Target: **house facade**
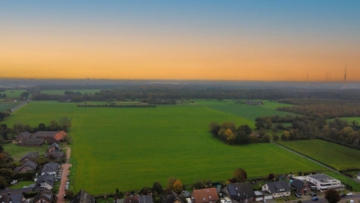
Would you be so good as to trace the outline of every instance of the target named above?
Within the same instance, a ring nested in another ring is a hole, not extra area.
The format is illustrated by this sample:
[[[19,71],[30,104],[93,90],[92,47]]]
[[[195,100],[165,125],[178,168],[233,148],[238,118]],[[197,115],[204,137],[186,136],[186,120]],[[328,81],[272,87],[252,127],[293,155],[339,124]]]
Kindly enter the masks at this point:
[[[37,164],[34,162],[30,160],[27,160],[22,166],[16,167],[13,171],[16,173],[30,173],[35,172],[36,168],[37,168]]]
[[[262,186],[262,190],[267,192],[273,196],[273,198],[276,198],[286,196],[290,196],[291,192],[291,189],[289,185],[286,181],[280,181],[276,182],[272,182],[266,183],[266,184]]]
[[[60,151],[60,146],[56,143],[51,144],[48,148],[48,153],[50,153],[56,151]]]

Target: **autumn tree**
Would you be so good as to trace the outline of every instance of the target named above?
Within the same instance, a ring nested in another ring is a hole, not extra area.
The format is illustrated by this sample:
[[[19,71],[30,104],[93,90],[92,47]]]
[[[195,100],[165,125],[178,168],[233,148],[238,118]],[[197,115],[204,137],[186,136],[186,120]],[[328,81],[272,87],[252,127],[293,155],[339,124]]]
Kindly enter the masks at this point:
[[[241,168],[239,168],[235,170],[234,173],[234,178],[235,178],[237,182],[244,182],[247,178],[247,174],[245,170]]]
[[[333,189],[327,189],[325,192],[325,197],[329,203],[335,203],[339,202],[341,198],[339,192],[337,190]]]
[[[181,181],[179,180],[177,180],[173,185],[173,191],[177,193],[178,194],[180,194],[181,193],[183,189],[183,185]]]
[[[174,184],[178,179],[174,177],[170,177],[167,182],[167,186],[166,189],[171,190],[173,189],[173,186]]]

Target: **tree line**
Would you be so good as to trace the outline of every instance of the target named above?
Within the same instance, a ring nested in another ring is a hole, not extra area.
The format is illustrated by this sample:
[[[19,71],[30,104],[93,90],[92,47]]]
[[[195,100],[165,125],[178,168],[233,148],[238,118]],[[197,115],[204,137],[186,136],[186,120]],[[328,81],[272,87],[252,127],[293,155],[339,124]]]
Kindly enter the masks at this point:
[[[270,142],[270,137],[263,131],[257,133],[253,133],[251,129],[248,125],[241,125],[237,128],[234,123],[230,122],[225,122],[221,124],[221,125],[216,122],[213,122],[209,124],[210,132],[214,137],[228,144],[235,145],[239,145],[252,143],[263,142]]]

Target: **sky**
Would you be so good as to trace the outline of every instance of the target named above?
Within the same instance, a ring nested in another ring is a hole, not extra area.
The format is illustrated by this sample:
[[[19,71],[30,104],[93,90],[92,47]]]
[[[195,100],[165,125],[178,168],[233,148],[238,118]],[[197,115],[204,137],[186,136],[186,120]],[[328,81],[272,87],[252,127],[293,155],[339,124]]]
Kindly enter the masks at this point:
[[[96,79],[151,79],[182,80],[301,81],[325,81],[328,73],[328,81],[342,81],[347,66],[347,81],[360,81],[360,0],[292,0],[252,1],[230,0],[214,0],[128,1],[123,0],[109,1],[72,1],[68,0],[54,1],[43,0],[25,1],[10,0],[12,1],[0,1],[0,78],[33,78]]]

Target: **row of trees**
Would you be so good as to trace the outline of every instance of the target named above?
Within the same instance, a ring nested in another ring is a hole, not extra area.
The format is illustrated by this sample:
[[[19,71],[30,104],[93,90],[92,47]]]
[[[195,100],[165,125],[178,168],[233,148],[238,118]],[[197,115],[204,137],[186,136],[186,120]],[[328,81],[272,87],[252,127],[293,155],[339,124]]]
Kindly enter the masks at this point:
[[[258,134],[259,133],[252,133],[252,132],[251,128],[247,125],[242,125],[238,127],[236,127],[234,123],[230,122],[225,122],[220,125],[216,122],[213,122],[209,124],[210,131],[212,135],[216,138],[221,140],[229,144],[244,144],[260,142],[270,142],[270,137],[263,131]]]

